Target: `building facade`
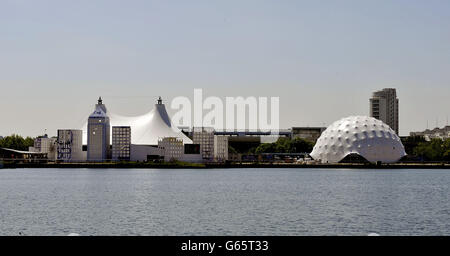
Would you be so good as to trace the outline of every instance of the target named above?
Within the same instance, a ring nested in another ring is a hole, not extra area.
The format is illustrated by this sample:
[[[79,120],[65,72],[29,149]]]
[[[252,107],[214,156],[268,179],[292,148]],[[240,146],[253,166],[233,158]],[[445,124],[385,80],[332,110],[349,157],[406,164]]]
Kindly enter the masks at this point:
[[[100,97],[95,107],[95,111],[90,115],[88,120],[87,135],[87,161],[104,161],[111,158],[110,149],[110,120],[107,114],[106,106],[102,103],[102,99]]]
[[[224,162],[228,160],[228,137],[226,136],[221,136],[215,135],[214,138],[214,160],[220,162]]]
[[[291,137],[292,139],[299,138],[315,143],[317,140],[326,129],[326,127],[292,127],[291,130]]]
[[[391,127],[395,131],[398,136],[399,132],[399,99],[397,98],[396,89],[394,88],[386,88],[379,91],[374,92],[370,101],[370,116],[382,121]]]
[[[158,144],[158,149],[159,147],[161,153],[164,157],[164,161],[167,162],[175,160],[179,160],[183,157],[184,151],[183,140],[179,138],[175,137],[167,137],[159,139]]]
[[[200,151],[203,161],[218,161],[222,162],[228,160],[228,155],[229,135],[216,135],[214,129],[210,127],[193,127],[192,132],[193,144],[197,144],[200,145]]]
[[[192,135],[193,139],[192,140],[194,144],[199,144],[200,146],[200,152],[204,161],[210,161],[214,160],[214,129],[209,127],[194,127],[192,131]]]
[[[118,161],[129,161],[131,158],[131,127],[129,126],[116,126],[112,127],[112,159]]]
[[[72,161],[78,162],[79,161],[85,161],[86,159],[85,155],[82,149],[82,130],[58,130],[57,134],[57,159],[61,161],[71,162]]]
[[[433,139],[440,139],[444,140],[450,138],[450,126],[446,125],[448,126],[446,126],[442,128],[438,128],[438,127],[431,130],[429,129],[424,130],[426,131],[418,132],[412,132],[411,131],[410,136],[421,136],[425,138],[425,140],[430,141]]]

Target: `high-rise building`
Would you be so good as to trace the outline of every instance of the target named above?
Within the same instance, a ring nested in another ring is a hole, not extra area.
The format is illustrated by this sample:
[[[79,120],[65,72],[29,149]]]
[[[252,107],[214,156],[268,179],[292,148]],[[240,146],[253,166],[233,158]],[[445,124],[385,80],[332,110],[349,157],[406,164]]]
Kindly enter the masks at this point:
[[[83,152],[82,147],[82,130],[57,130],[57,158],[58,160],[70,162],[71,161],[84,161],[86,156]]]
[[[96,105],[95,110],[89,117],[87,131],[88,129],[87,140],[87,161],[102,161],[110,159],[110,120],[107,114],[107,110],[100,97]]]
[[[131,130],[130,126],[113,126],[112,129],[112,159],[115,160],[123,160],[128,161],[130,160],[131,144]]]
[[[377,91],[373,93],[372,98],[370,98],[370,116],[380,120],[390,126],[392,130],[399,134],[399,101],[397,97],[395,88],[384,88],[383,90]]]

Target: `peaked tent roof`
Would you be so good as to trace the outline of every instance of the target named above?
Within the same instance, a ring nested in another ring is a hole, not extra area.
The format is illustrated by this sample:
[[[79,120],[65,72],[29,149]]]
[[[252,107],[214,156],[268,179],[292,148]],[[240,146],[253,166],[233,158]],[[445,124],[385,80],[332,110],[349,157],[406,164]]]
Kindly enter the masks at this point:
[[[164,105],[161,101],[155,104],[155,108],[148,113],[141,116],[131,117],[122,116],[111,113],[109,114],[111,127],[114,126],[131,126],[131,143],[139,145],[157,145],[160,138],[169,137],[176,137],[182,139],[184,144],[192,144],[192,140],[190,139],[177,128],[173,125]],[[83,143],[86,143],[87,133],[87,123],[83,129]]]

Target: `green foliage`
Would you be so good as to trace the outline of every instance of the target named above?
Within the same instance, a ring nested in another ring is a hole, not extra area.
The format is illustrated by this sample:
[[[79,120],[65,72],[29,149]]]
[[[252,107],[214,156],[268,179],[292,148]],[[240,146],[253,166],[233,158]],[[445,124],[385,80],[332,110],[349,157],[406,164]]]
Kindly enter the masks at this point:
[[[417,147],[414,148],[414,155],[418,156],[423,157],[424,160],[433,161],[450,161],[450,139],[443,140],[439,139],[434,139],[429,142],[423,142],[419,143]]]
[[[405,150],[408,155],[414,155],[414,149],[421,143],[425,143],[426,141],[424,137],[422,136],[407,136],[409,137],[402,138],[402,143],[404,146]]]
[[[299,138],[291,139],[283,137],[278,139],[275,143],[264,143],[259,146],[255,150],[255,154],[266,153],[298,153],[311,152],[313,148],[314,144],[312,142]]]
[[[18,135],[14,134],[13,135],[5,137],[2,139],[0,139],[0,147],[5,148],[13,149],[17,150],[28,151],[29,147],[35,146],[34,145],[34,139],[30,137],[28,137],[24,138]]]

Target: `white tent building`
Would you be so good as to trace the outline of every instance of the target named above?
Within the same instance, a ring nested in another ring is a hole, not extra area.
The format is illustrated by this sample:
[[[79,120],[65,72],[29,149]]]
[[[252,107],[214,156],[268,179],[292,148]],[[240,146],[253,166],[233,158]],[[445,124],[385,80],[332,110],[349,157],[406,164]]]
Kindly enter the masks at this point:
[[[167,113],[165,106],[162,102],[160,97],[154,107],[149,113],[140,116],[128,117],[119,115],[112,113],[108,113],[110,120],[111,126],[131,126],[131,144],[138,145],[150,145],[157,146],[159,139],[167,137],[176,137],[182,139],[184,144],[192,144],[192,141],[176,127],[172,123]],[[87,122],[83,128],[83,132],[86,133],[87,127]]]
[[[154,107],[149,113],[140,116],[128,117],[117,115],[113,113],[109,113],[111,127],[114,126],[131,126],[131,161],[142,161],[147,160],[147,155],[161,155],[161,153],[157,146],[159,140],[167,137],[178,138],[182,140],[183,144],[192,144],[192,141],[175,126],[173,125],[164,105],[160,97]],[[87,123],[82,130],[87,135]]]
[[[310,155],[316,160],[320,160],[323,163],[337,163],[341,161],[347,156],[351,154],[355,154],[360,156],[373,163],[380,161],[384,163],[391,163],[396,162],[406,155],[403,144],[400,139],[392,129],[386,124],[381,121],[371,117],[361,116],[351,116],[337,121],[330,125],[322,134],[319,138]]]

